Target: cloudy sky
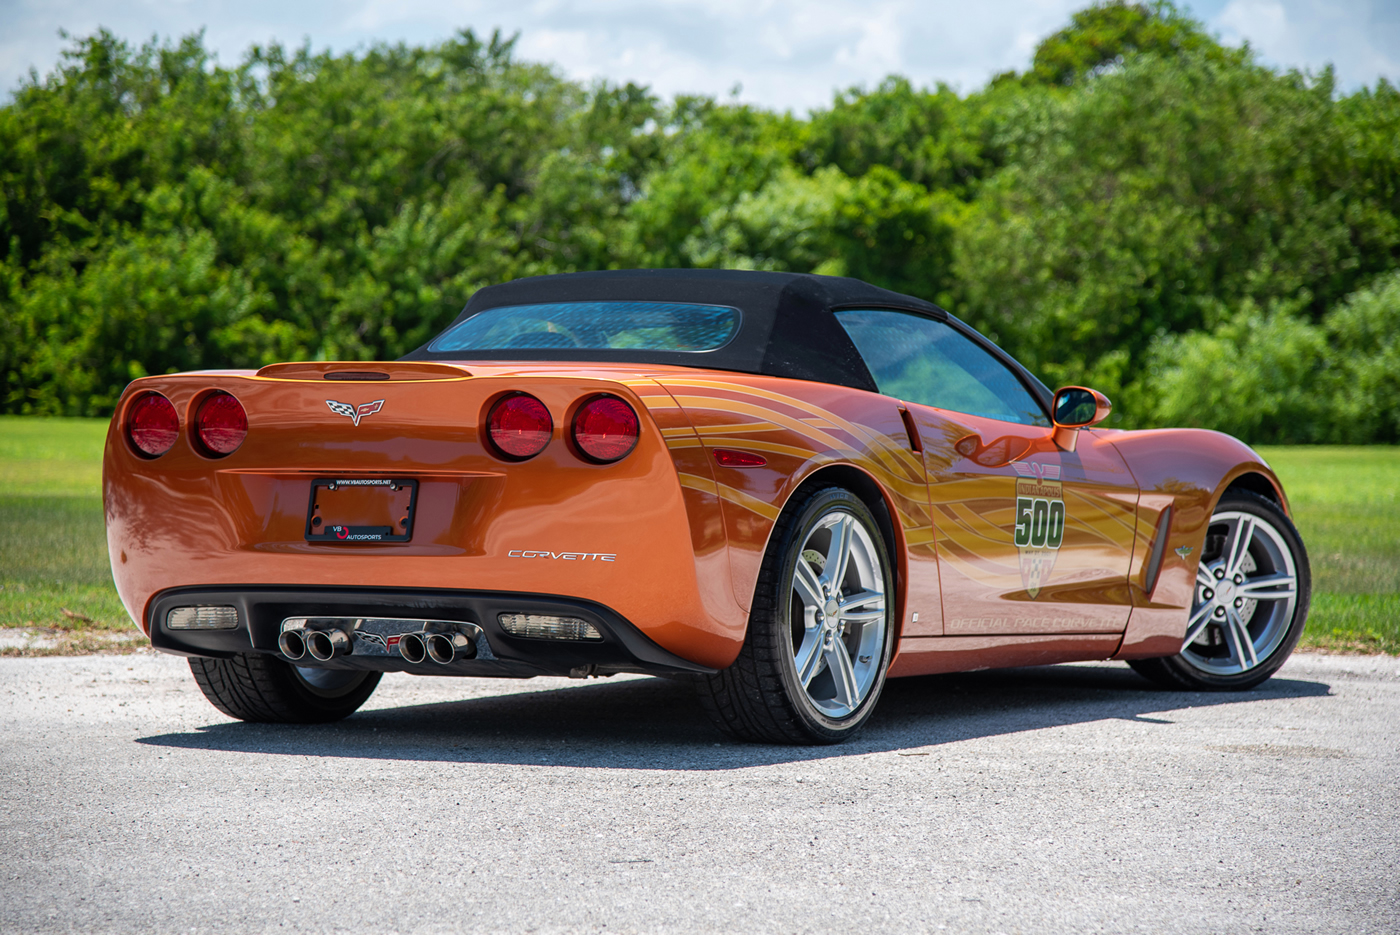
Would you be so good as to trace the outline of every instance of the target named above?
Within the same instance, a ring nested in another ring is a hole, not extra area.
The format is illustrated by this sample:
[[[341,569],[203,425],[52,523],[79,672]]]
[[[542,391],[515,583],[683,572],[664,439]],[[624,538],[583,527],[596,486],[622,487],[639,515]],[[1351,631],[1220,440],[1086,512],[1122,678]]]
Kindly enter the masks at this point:
[[[893,71],[924,85],[941,80],[967,92],[1001,71],[1026,68],[1038,39],[1061,27],[1087,0],[735,0],[119,0],[0,0],[0,90],[5,98],[31,67],[43,74],[53,66],[62,47],[60,28],[81,36],[102,25],[128,40],[179,36],[204,27],[208,44],[225,64],[235,63],[250,44],[275,40],[343,51],[381,40],[428,44],[466,26],[488,35],[493,28],[520,33],[519,52],[526,58],[554,63],[575,79],[635,80],[666,96],[685,91],[727,96],[737,84],[743,100],[799,112],[829,102],[833,89],[874,83]],[[1247,41],[1271,64],[1317,70],[1331,62],[1346,89],[1400,79],[1400,0],[1194,0],[1189,10],[1230,45]]]

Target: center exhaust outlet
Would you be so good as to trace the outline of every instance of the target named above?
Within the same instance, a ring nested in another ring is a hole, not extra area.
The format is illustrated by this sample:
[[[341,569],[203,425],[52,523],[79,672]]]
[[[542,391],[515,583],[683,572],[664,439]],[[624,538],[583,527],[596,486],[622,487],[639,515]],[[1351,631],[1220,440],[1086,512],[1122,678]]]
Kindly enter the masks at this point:
[[[458,657],[469,659],[476,656],[476,645],[467,635],[460,633],[433,633],[426,636],[423,641],[428,655],[434,662],[445,665],[452,662]]]
[[[349,635],[340,629],[309,631],[304,638],[306,649],[312,657],[320,661],[327,661],[338,656],[350,654],[352,647],[352,641]]]
[[[406,633],[401,635],[398,644],[399,653],[407,662],[415,664],[423,662],[428,654],[423,637],[418,633]]]

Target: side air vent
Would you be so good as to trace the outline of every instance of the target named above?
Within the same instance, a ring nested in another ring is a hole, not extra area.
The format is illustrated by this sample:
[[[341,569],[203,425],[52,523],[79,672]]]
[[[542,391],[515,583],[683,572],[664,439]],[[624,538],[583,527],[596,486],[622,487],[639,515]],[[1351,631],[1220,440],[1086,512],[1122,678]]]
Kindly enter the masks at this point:
[[[1172,515],[1172,507],[1168,506],[1160,516],[1158,526],[1149,557],[1144,582],[1144,592],[1150,596],[1154,591],[1159,575],[1171,525]]]

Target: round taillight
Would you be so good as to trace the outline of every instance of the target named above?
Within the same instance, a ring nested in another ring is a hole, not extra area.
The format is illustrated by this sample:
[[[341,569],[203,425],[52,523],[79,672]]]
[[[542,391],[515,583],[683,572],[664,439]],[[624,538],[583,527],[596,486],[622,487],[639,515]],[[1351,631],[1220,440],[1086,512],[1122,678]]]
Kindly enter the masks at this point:
[[[549,443],[553,430],[552,418],[543,403],[530,395],[516,394],[502,399],[493,406],[488,416],[488,436],[491,443],[502,456],[514,460],[524,460],[539,454]]]
[[[240,402],[231,394],[220,392],[207,397],[199,407],[195,419],[195,429],[201,444],[207,453],[220,457],[230,454],[241,445],[248,432],[248,424],[246,412]]]
[[[616,461],[628,455],[636,445],[639,435],[639,419],[631,406],[619,398],[610,396],[599,396],[590,400],[578,409],[573,421],[572,432],[575,445],[585,456],[594,461],[604,463]]]
[[[157,457],[168,451],[174,444],[178,436],[179,422],[176,410],[172,403],[162,395],[153,392],[146,394],[132,404],[128,411],[127,422],[127,433],[131,443],[139,452],[149,457]]]

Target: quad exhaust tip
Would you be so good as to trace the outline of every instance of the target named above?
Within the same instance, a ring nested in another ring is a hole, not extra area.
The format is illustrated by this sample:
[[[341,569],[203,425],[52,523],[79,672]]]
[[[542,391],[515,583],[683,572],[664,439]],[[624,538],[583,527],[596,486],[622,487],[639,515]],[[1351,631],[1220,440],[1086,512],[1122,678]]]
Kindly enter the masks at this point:
[[[400,636],[398,647],[400,654],[407,662],[414,664],[423,662],[427,655],[427,649],[422,635],[418,633],[405,633]]]
[[[278,646],[283,655],[294,660],[302,659],[306,654],[306,645],[301,632],[297,630],[287,630],[280,634],[278,640]]]
[[[447,665],[459,660],[474,659],[479,653],[473,634],[458,631],[418,631],[402,633],[390,645],[396,644],[400,655],[406,662],[416,665],[430,660],[436,664]],[[295,626],[280,633],[278,637],[278,648],[285,658],[295,661],[309,657],[317,661],[325,662],[354,652],[354,636],[342,628],[313,629],[302,626]]]
[[[351,652],[353,644],[351,638],[345,631],[338,629],[308,631],[304,638],[306,650],[317,661],[327,661],[341,655],[347,655]]]
[[[458,633],[434,633],[426,635],[423,640],[428,657],[437,663],[445,665],[451,663],[457,658],[470,659],[476,656],[476,645],[466,634]]]

